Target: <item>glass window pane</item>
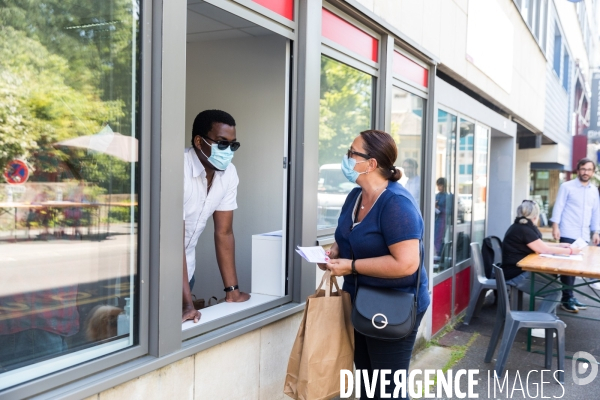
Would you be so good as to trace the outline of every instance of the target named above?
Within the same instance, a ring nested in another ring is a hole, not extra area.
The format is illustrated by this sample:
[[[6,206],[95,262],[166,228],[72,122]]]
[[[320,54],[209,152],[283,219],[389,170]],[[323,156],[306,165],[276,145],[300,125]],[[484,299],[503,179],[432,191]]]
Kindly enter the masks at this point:
[[[422,155],[422,142],[424,123],[423,113],[424,107],[424,101],[422,98],[398,88],[394,87],[393,92],[391,124],[391,134],[398,146],[398,159],[396,164],[402,168],[403,175],[400,181],[413,196],[419,205],[421,197]]]
[[[438,110],[438,115],[436,131],[436,188],[434,216],[434,246],[435,250],[434,261],[434,274],[452,268],[453,262],[453,252],[452,248],[453,236],[454,195],[453,197],[456,136],[457,117],[442,110]]]
[[[341,161],[355,137],[362,131],[372,128],[373,77],[367,74],[325,56],[321,57],[320,104],[319,147],[318,213],[317,229],[334,228],[337,224],[338,217],[346,197],[355,185],[349,182],[341,172]]]
[[[477,242],[482,245],[485,234],[485,229],[487,205],[488,160],[489,130],[477,124],[475,134],[475,144],[476,142],[474,161],[473,194],[473,242]]]
[[[474,141],[475,123],[460,119],[460,126],[459,149],[457,159],[457,163],[459,167],[457,177],[457,221],[456,228],[457,232],[456,257],[456,262],[458,263],[465,260],[470,257],[471,227],[472,216],[473,174],[473,165]]]
[[[8,168],[9,179],[0,183],[0,275],[6,284],[0,285],[0,390],[31,379],[131,346],[137,342],[136,322],[138,318],[137,287],[138,161],[139,91],[137,85],[139,8],[137,1],[121,0],[64,2],[32,0],[0,6],[0,148],[0,169]]]

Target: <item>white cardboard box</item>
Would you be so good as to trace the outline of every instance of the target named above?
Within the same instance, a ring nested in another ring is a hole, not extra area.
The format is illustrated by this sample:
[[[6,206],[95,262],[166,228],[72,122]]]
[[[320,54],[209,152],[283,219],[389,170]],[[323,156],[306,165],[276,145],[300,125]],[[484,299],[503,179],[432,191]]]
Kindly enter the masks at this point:
[[[277,296],[284,296],[285,292],[284,271],[282,253],[282,238],[281,234],[274,233],[264,234],[252,235],[252,277],[251,292],[256,293]]]

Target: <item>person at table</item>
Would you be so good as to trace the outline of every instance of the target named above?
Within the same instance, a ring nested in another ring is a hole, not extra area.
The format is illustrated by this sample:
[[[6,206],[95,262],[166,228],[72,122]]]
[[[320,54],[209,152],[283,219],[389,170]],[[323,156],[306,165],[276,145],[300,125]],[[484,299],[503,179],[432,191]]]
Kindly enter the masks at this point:
[[[231,162],[235,151],[239,149],[240,144],[236,139],[236,122],[230,114],[219,110],[207,110],[198,114],[193,123],[192,138],[192,147],[185,149],[184,156],[184,246],[183,271],[182,322],[188,320],[199,321],[201,313],[194,309],[191,294],[195,281],[194,273],[196,265],[195,249],[199,238],[206,226],[208,218],[213,217],[214,225],[214,237],[217,260],[223,281],[226,302],[243,302],[249,300],[250,294],[239,291],[235,262],[235,243],[233,231],[233,212],[237,207],[236,197],[239,180],[235,167]]]
[[[367,130],[357,136],[342,161],[342,171],[348,180],[359,185],[349,193],[342,208],[335,234],[335,241],[329,251],[330,261],[326,264],[319,264],[320,269],[329,269],[333,276],[344,276],[343,290],[354,296],[355,280],[353,273],[357,275],[358,284],[375,288],[393,288],[400,291],[415,293],[417,288],[417,270],[421,269],[416,321],[412,332],[402,340],[388,341],[365,336],[354,330],[355,343],[354,360],[356,369],[367,370],[371,378],[375,370],[390,369],[390,377],[398,370],[404,370],[407,376],[413,348],[420,323],[430,303],[427,275],[420,254],[420,249],[424,226],[419,207],[411,194],[398,181],[401,177],[401,171],[394,166],[397,156],[397,147],[390,134],[377,130]],[[388,396],[394,391],[395,381],[387,387]],[[375,392],[378,400],[380,392],[379,382],[377,380]],[[362,393],[366,392],[361,379]]]
[[[553,237],[561,243],[572,243],[579,238],[589,242],[591,236],[591,242],[595,245],[600,244],[600,206],[599,197],[594,185],[589,183],[595,172],[595,164],[590,158],[583,158],[577,162],[577,178],[563,183],[559,188],[558,194],[553,209],[551,220]],[[587,306],[574,297],[573,289],[565,289],[561,301],[561,308],[568,312],[577,313],[579,309],[585,310]],[[565,285],[572,288],[575,282],[575,276],[561,276],[561,282]]]
[[[530,293],[531,285],[531,272],[524,271],[515,264],[530,254],[552,254],[565,255],[578,254],[581,250],[566,243],[552,245],[542,241],[542,235],[537,227],[540,211],[538,204],[530,200],[525,200],[517,209],[517,217],[506,233],[502,245],[502,267],[507,285],[513,286],[526,293]],[[548,280],[538,274],[535,277],[535,291],[546,290],[553,290],[544,296],[539,311],[555,313],[560,295],[560,286],[556,282],[548,286]]]

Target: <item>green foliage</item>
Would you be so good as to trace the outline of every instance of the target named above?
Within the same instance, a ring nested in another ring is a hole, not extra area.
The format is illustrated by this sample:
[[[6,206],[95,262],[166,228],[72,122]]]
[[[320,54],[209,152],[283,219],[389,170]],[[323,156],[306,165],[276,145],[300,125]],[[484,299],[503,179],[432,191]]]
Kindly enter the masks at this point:
[[[129,0],[0,0],[0,166],[14,158],[25,158],[42,179],[58,179],[63,175],[66,164],[73,172],[65,177],[81,179],[108,187],[110,181],[116,187],[126,187],[129,192],[130,166],[121,161],[102,154],[90,155],[84,150],[54,147],[55,142],[79,136],[96,134],[107,122],[121,134],[132,135],[132,105],[135,100],[132,96],[133,78],[133,30],[137,28],[137,6]]]
[[[339,163],[355,137],[362,131],[371,128],[372,104],[372,92],[373,78],[369,75],[322,55],[321,60],[321,77],[319,141],[319,165],[330,163]]]

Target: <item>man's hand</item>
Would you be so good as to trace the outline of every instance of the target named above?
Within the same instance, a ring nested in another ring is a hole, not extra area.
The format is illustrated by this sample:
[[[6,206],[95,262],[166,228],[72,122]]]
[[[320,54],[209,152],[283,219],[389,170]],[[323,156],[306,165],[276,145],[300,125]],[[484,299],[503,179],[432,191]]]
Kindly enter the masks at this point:
[[[597,232],[593,234],[592,239],[593,244],[597,246],[598,245],[600,244],[600,234]]]
[[[187,320],[193,320],[194,323],[196,323],[200,320],[201,314],[200,312],[194,309],[193,305],[187,305],[189,306],[184,306],[182,310],[182,323],[186,321]]]
[[[552,235],[554,239],[554,240],[558,241],[560,238],[560,230],[557,223],[553,223],[552,230]]]

